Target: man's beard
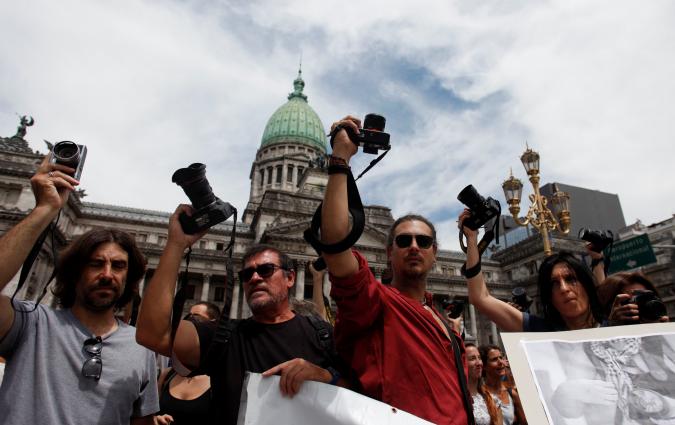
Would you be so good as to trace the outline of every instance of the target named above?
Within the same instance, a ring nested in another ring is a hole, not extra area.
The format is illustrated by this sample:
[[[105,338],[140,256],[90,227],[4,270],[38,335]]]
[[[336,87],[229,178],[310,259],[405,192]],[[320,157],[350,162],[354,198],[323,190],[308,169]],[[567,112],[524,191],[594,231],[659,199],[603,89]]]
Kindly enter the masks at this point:
[[[85,307],[92,311],[104,311],[109,309],[115,305],[121,296],[119,290],[113,285],[106,283],[97,282],[95,286],[86,292],[83,297],[83,303]],[[94,295],[93,293],[100,288],[105,288],[110,289],[113,293],[110,297],[102,298]]]
[[[247,301],[250,309],[252,313],[262,312],[275,306],[279,305],[288,299],[288,292],[283,291],[273,294],[268,292],[268,298],[259,300]]]

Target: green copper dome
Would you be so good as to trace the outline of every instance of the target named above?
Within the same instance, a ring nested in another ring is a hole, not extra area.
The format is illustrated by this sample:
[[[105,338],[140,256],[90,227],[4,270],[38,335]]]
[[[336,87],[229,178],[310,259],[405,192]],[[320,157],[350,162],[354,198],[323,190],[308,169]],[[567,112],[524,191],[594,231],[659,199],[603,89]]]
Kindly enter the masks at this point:
[[[323,125],[317,114],[307,103],[307,96],[303,94],[304,84],[299,70],[298,77],[293,81],[294,91],[288,95],[288,101],[274,112],[267,123],[261,141],[261,148],[280,143],[301,143],[326,153],[326,137]]]

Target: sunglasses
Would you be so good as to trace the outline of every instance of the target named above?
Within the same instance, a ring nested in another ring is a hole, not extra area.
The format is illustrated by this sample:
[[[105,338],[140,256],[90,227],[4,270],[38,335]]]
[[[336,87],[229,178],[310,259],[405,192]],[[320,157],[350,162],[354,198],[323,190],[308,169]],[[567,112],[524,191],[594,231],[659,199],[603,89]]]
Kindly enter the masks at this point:
[[[410,247],[414,238],[417,245],[420,249],[427,249],[431,247],[434,243],[434,239],[432,236],[424,235],[398,234],[394,239],[396,245],[400,248],[405,248]]]
[[[248,282],[252,277],[255,272],[262,278],[268,278],[274,274],[277,269],[289,270],[287,268],[271,263],[266,263],[256,266],[258,267],[250,267],[243,269],[238,273],[240,281],[243,283]]]
[[[102,361],[101,357],[102,347],[102,342],[101,337],[97,336],[88,339],[84,341],[83,350],[91,357],[85,361],[82,367],[82,375],[87,378],[91,378],[99,380],[102,372]]]

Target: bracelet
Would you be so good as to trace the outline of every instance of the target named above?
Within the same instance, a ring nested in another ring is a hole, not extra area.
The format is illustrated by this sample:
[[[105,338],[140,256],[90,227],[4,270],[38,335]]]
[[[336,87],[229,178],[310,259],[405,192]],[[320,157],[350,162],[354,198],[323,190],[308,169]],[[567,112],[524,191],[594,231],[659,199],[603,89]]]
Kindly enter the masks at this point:
[[[330,156],[329,154],[329,166],[333,165],[337,166],[350,167],[345,159],[331,154]]]
[[[337,383],[341,376],[339,372],[335,369],[332,367],[328,367],[326,370],[330,373],[332,377],[328,384],[333,385],[337,384]]]

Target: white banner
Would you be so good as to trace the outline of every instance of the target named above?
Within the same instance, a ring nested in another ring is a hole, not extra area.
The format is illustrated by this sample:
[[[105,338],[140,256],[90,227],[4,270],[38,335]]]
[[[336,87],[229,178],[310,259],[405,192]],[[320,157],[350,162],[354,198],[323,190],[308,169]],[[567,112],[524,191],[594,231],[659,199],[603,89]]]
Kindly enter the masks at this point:
[[[427,425],[431,423],[399,409],[340,387],[307,380],[303,383],[299,392],[292,398],[282,396],[279,387],[279,376],[264,378],[258,373],[248,373],[243,387],[239,412],[238,425],[369,425]]]
[[[675,322],[611,327],[552,333],[505,333],[501,334],[529,424],[572,425],[602,425],[675,424]]]

